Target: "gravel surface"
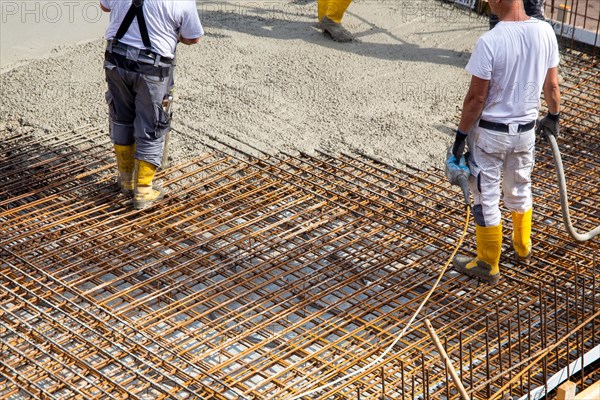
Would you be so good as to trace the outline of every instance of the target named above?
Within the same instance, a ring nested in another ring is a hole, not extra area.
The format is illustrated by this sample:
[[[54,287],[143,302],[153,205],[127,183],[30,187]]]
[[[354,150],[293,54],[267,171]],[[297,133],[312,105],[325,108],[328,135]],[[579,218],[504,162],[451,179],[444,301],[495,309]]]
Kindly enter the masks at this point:
[[[343,22],[359,41],[344,44],[332,42],[316,28],[316,5],[315,1],[289,0],[279,2],[199,3],[200,16],[207,34],[196,46],[179,46],[176,85],[176,104],[169,156],[177,163],[209,150],[206,145],[215,141],[240,142],[253,149],[269,152],[323,151],[332,154],[345,152],[365,154],[399,167],[407,164],[424,169],[442,164],[447,146],[451,143],[459,109],[470,78],[464,69],[475,41],[487,28],[487,21],[465,10],[434,0],[412,1],[365,0],[352,3]],[[22,129],[34,135],[67,134],[69,130],[87,124],[107,128],[107,110],[104,98],[106,87],[102,68],[103,40],[99,38],[90,43],[58,46],[48,58],[16,64],[0,75],[2,102],[0,109],[0,131]]]

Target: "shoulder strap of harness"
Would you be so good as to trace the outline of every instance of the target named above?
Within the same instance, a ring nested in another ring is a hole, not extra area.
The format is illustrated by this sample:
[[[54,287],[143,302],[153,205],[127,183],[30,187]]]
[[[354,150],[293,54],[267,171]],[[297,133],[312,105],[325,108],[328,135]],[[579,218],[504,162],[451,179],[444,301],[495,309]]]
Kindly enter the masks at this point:
[[[136,16],[143,42],[147,49],[151,49],[151,44],[146,23],[143,12],[143,6],[144,0],[133,0],[131,5],[116,34],[115,38],[119,40],[123,37],[128,30],[133,21]]]

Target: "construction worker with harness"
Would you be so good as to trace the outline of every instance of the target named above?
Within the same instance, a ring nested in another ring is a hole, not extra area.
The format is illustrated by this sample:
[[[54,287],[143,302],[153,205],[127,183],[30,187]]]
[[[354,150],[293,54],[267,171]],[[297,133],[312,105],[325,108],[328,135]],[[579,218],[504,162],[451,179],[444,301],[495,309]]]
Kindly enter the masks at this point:
[[[559,50],[555,33],[549,24],[527,16],[521,0],[490,0],[489,5],[500,20],[496,27],[479,38],[466,69],[472,75],[470,86],[464,100],[462,114],[453,145],[448,154],[446,172],[451,182],[458,184],[466,172],[474,204],[472,209],[475,221],[477,253],[476,257],[456,256],[453,265],[458,271],[494,284],[500,280],[499,262],[502,243],[502,224],[499,202],[503,193],[505,206],[511,211],[513,225],[512,244],[517,264],[526,265],[530,262],[532,246],[531,238],[532,216],[531,174],[534,163],[535,126],[539,113],[539,101],[542,90],[550,113],[540,121],[540,128],[554,137],[559,136],[560,91],[558,81]],[[468,159],[463,156],[466,139],[470,151]],[[502,192],[500,187],[502,176]]]
[[[107,41],[104,64],[107,86],[106,98],[109,108],[109,130],[116,154],[118,173],[118,182],[121,192],[128,196],[133,196],[133,208],[138,209],[147,208],[163,198],[164,193],[161,187],[153,183],[155,172],[162,162],[165,136],[170,129],[171,119],[169,95],[172,85],[175,51],[178,42],[190,45],[198,42],[203,32],[194,0],[135,0],[131,1],[115,0],[100,0],[102,11],[110,12],[110,22],[105,34]]]

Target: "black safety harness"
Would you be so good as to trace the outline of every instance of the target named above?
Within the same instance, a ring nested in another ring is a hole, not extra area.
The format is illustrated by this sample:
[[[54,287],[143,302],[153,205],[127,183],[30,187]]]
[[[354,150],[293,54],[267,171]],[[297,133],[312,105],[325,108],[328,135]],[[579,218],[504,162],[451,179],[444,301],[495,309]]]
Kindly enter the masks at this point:
[[[108,41],[107,49],[105,55],[106,60],[117,66],[133,72],[138,72],[146,75],[157,76],[162,78],[170,76],[170,70],[173,60],[162,56],[151,50],[151,44],[147,26],[144,16],[143,9],[144,0],[133,0],[131,5],[120,26],[116,34],[114,39]],[[136,17],[145,49],[138,49],[119,42],[126,33],[133,22]]]
[[[123,37],[128,30],[132,23],[135,17],[137,17],[138,24],[144,45],[145,45],[146,49],[151,50],[151,44],[146,23],[144,16],[143,10],[143,6],[144,0],[133,0],[131,5],[118,30],[115,37],[117,41],[123,38]]]

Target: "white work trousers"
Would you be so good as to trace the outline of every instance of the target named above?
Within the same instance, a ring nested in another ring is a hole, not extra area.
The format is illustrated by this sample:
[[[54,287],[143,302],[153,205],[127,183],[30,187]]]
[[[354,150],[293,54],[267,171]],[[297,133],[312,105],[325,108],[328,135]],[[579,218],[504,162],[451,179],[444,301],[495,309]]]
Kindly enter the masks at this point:
[[[469,181],[470,189],[474,199],[473,214],[478,226],[496,226],[500,224],[501,218],[499,203],[501,196],[500,184],[502,180],[502,190],[504,197],[504,204],[510,211],[523,212],[529,210],[532,206],[531,183],[531,175],[534,163],[534,156],[535,134],[534,129],[524,132],[518,133],[516,124],[511,124],[509,133],[486,129],[476,126],[470,133],[468,137],[468,143],[470,151],[469,166],[471,173]]]

